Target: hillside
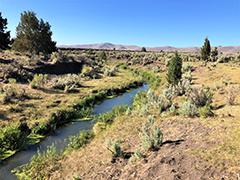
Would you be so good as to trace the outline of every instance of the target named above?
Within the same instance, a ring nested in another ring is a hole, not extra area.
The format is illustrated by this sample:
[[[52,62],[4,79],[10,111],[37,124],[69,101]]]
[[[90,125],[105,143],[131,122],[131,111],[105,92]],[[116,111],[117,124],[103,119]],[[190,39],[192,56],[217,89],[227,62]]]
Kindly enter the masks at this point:
[[[119,50],[125,50],[140,51],[142,47],[135,45],[124,45],[109,43],[98,43],[94,44],[90,44],[74,45],[60,45],[57,47],[63,48],[67,48],[86,49],[93,49],[112,50],[114,49]],[[200,47],[190,47],[180,48],[169,46],[164,46],[160,47],[147,47],[147,50],[150,51],[165,51],[169,52],[170,51],[189,52],[198,52],[200,51]],[[218,46],[218,50],[221,52],[228,54],[232,53],[236,53],[240,51],[240,46]]]

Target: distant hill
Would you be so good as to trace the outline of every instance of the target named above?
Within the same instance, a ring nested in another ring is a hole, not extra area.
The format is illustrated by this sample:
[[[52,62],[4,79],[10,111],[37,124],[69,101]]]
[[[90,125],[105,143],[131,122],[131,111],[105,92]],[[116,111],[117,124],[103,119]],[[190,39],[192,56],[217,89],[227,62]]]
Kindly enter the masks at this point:
[[[95,49],[112,50],[114,49],[119,50],[125,50],[140,51],[142,47],[134,45],[124,45],[108,43],[98,43],[94,44],[90,44],[74,45],[61,45],[57,47],[63,48],[67,48],[86,49]],[[148,51],[171,51],[190,52],[199,52],[200,50],[200,48],[198,47],[194,47],[178,48],[170,46],[165,46],[161,47],[146,47]],[[218,49],[220,52],[227,53],[233,53],[240,52],[240,46],[219,46]]]

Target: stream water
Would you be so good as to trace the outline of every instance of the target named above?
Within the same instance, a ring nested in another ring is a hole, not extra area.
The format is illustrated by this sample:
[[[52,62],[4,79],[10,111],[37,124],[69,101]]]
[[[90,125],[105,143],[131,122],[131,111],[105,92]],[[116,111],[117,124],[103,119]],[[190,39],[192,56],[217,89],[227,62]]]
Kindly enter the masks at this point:
[[[25,164],[29,162],[33,156],[39,151],[40,152],[46,151],[48,147],[53,144],[55,145],[58,151],[62,151],[66,146],[68,142],[67,141],[68,137],[74,135],[79,134],[80,131],[85,130],[89,130],[93,127],[94,121],[90,120],[88,121],[76,121],[68,124],[58,129],[52,134],[45,138],[44,140],[37,144],[29,146],[28,148],[17,153],[11,157],[7,159],[0,164],[0,180],[15,180],[16,176],[10,171],[17,167]],[[131,105],[134,97],[139,91],[145,91],[148,89],[148,85],[144,85],[136,89],[132,90],[114,98],[105,100],[101,103],[97,105],[93,108],[93,114],[97,115],[103,113],[110,111],[113,107],[121,105]]]

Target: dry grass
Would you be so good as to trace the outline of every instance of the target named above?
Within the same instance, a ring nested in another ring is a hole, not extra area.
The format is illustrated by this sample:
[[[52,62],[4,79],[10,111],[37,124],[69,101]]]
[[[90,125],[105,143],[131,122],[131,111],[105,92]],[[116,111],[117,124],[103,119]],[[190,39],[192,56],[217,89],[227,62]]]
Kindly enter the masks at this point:
[[[217,118],[213,119],[209,119],[206,121],[201,122],[212,131],[207,136],[200,139],[197,136],[197,140],[200,145],[200,143],[204,146],[191,150],[194,155],[203,159],[213,166],[227,171],[230,173],[236,174],[240,169],[240,141],[239,142],[240,134],[240,118]]]
[[[95,79],[82,82],[83,87],[81,88],[79,93],[65,93],[51,90],[47,89],[43,90],[39,90],[31,89],[28,85],[18,84],[14,84],[15,87],[21,89],[25,89],[26,93],[32,97],[34,97],[30,99],[25,101],[23,101],[16,103],[21,107],[22,111],[20,112],[12,112],[9,110],[17,104],[0,104],[0,110],[1,114],[0,118],[2,117],[0,122],[0,126],[8,124],[14,122],[18,121],[21,119],[26,119],[29,125],[34,124],[32,123],[38,122],[45,121],[51,113],[61,108],[69,106],[73,104],[81,99],[90,95],[93,90],[101,90],[108,89],[111,87],[118,87],[124,84],[127,84],[133,81],[138,79],[137,77],[133,77],[129,71],[125,70],[121,70],[116,76],[112,77],[105,77],[101,79]],[[4,85],[0,84],[0,87]]]
[[[194,83],[197,84],[208,86],[214,88],[219,85],[223,85],[224,83],[225,82],[231,84],[240,84],[240,67],[236,65],[235,67],[229,64],[217,64],[216,67],[212,68],[212,70],[206,67],[202,67],[198,66],[201,65],[198,63],[196,63],[193,65],[197,67],[196,71],[193,72],[193,78],[195,78]]]
[[[201,120],[202,124],[210,129],[209,135],[200,140],[197,136],[196,141],[199,141],[199,144],[205,144],[205,147],[196,149],[193,150],[194,154],[201,157],[214,166],[221,168],[233,173],[239,172],[240,168],[240,140],[240,113],[240,91],[236,91],[236,99],[234,107],[227,104],[226,97],[226,93],[227,85],[235,86],[237,88],[240,84],[240,67],[227,64],[218,64],[212,71],[206,68],[200,67],[193,73],[195,78],[196,78],[194,82],[197,84],[203,84],[210,87],[215,90],[214,97],[213,101],[215,106],[219,108],[213,112],[215,113],[215,117],[204,120]]]
[[[153,177],[155,172],[155,174],[161,176],[160,172],[164,175],[162,179],[171,178],[170,174],[173,167],[167,168],[159,163],[163,157],[175,157],[177,164],[174,170],[186,172],[182,179],[192,177],[192,179],[198,178],[203,174],[205,179],[211,176],[212,171],[216,172],[213,177],[219,179],[226,174],[235,179],[236,172],[240,172],[240,91],[236,92],[236,101],[233,107],[226,104],[225,93],[227,85],[240,86],[240,67],[229,64],[219,64],[215,67],[207,67],[201,66],[201,63],[191,63],[187,62],[196,68],[193,74],[193,86],[200,86],[202,85],[210,87],[214,93],[213,99],[214,115],[216,116],[205,119],[197,118],[183,118],[179,116],[158,116],[156,123],[163,131],[165,140],[185,139],[184,143],[178,146],[164,146],[160,151],[147,154],[148,164],[142,161],[132,164],[127,161],[123,161],[115,164],[110,163],[112,156],[105,146],[108,139],[117,139],[123,141],[122,145],[123,151],[134,152],[137,148],[139,144],[138,130],[147,119],[146,117],[141,117],[136,114],[132,115],[118,117],[110,127],[105,131],[97,135],[89,145],[82,149],[73,151],[63,157],[60,163],[60,170],[53,173],[50,179],[72,179],[73,176],[79,176],[85,179],[112,179],[112,175],[118,176],[118,174],[125,173],[125,180],[131,172],[138,174],[139,179],[142,175],[147,178],[149,172]],[[107,89],[111,87],[117,87],[137,79],[131,73],[125,70],[121,70],[116,76],[90,80],[83,82],[79,93],[70,93],[66,94],[61,92],[46,90],[37,90],[31,89],[28,85],[14,84],[18,88],[25,89],[28,94],[32,97],[30,100],[19,102],[15,104],[0,105],[0,126],[18,121],[23,118],[27,119],[28,124],[32,125],[36,122],[45,121],[51,113],[59,109],[73,104],[80,99],[90,95],[92,91]],[[180,104],[185,100],[185,96],[175,98],[174,103]],[[162,78],[162,84],[165,84],[165,72],[158,73]],[[10,112],[12,108],[21,107],[21,112]],[[13,55],[4,54],[0,54],[5,59],[13,57]],[[162,91],[162,86],[157,91],[159,95]],[[15,53],[14,58],[19,58]]]
[[[58,179],[63,177],[64,174],[65,179],[71,179],[74,175],[78,175],[86,177],[88,179],[95,179],[93,178],[104,176],[104,172],[106,167],[111,166],[111,160],[112,156],[110,151],[107,150],[107,141],[111,139],[117,139],[123,141],[122,146],[124,151],[128,150],[129,151],[134,151],[138,142],[138,129],[145,120],[144,118],[139,117],[133,116],[126,116],[118,117],[110,128],[100,134],[97,135],[91,143],[84,148],[78,151],[74,151],[69,154],[63,159],[61,163],[61,167],[65,167],[58,172],[55,172],[51,179]],[[128,121],[131,119],[132,121]]]
[[[213,104],[216,109],[214,110],[215,116],[206,119],[194,118],[184,118],[176,116],[172,117],[158,117],[156,123],[160,126],[163,131],[165,139],[185,139],[183,144],[174,148],[168,147],[164,147],[157,153],[148,154],[147,160],[147,164],[141,161],[136,164],[132,164],[124,161],[119,164],[111,164],[111,153],[106,150],[105,144],[108,138],[123,140],[122,146],[124,151],[134,152],[139,144],[138,130],[147,118],[137,116],[137,115],[118,117],[110,128],[100,134],[85,148],[81,150],[73,152],[65,157],[61,162],[61,171],[55,172],[51,178],[54,179],[64,178],[69,179],[76,175],[88,179],[100,178],[104,179],[114,177],[114,175],[123,179],[130,176],[134,172],[137,177],[148,177],[152,176],[151,172],[168,179],[172,177],[169,173],[166,167],[160,164],[160,160],[166,156],[175,157],[179,171],[186,171],[181,177],[204,178],[219,178],[225,176],[230,178],[236,178],[237,174],[240,170],[240,117],[240,101],[238,93],[235,106],[228,106],[225,99],[225,94],[220,92],[221,88],[225,89],[224,79],[232,84],[240,85],[240,67],[232,67],[226,64],[220,64],[211,70],[205,67],[200,67],[198,63],[192,63],[197,67],[194,73],[194,85],[202,85],[209,86],[214,92]],[[182,101],[183,96],[175,101]],[[220,85],[220,88],[215,87]]]

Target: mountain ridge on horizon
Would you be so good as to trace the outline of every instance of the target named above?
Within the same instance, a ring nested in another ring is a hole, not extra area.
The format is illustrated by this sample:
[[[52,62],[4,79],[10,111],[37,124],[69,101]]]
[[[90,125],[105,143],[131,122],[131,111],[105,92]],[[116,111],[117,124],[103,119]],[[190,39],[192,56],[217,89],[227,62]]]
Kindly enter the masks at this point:
[[[85,49],[94,49],[111,50],[115,49],[116,50],[123,50],[140,51],[142,48],[142,46],[134,45],[129,45],[115,44],[107,42],[103,43],[99,43],[87,44],[66,45],[60,45],[57,47],[64,48]],[[183,47],[165,46],[160,46],[158,47],[146,47],[147,51],[157,51],[155,52],[161,51],[165,51],[169,52],[170,51],[189,52],[198,52],[200,51],[200,47]],[[240,46],[217,46],[217,47],[220,52],[227,53],[235,53],[240,52]]]

